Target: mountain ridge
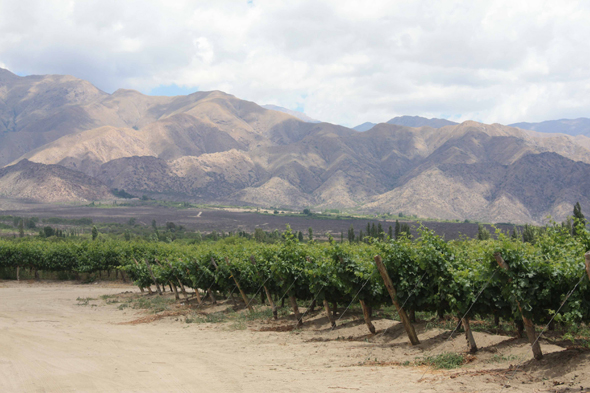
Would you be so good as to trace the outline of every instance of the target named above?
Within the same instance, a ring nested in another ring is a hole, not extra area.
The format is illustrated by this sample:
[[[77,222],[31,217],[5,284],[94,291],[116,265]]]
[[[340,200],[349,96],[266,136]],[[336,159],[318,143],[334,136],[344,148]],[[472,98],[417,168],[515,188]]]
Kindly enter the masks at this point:
[[[78,171],[72,170],[59,165],[47,165],[36,163],[26,160],[22,160],[17,164],[0,169],[0,196],[7,198],[17,198],[39,202],[83,202],[113,198],[113,194],[103,183]]]
[[[427,118],[419,116],[398,116],[391,119],[386,122],[388,124],[398,125],[416,128],[423,127],[441,128],[445,126],[452,125],[456,125],[460,123],[458,123],[444,119],[436,118]],[[352,128],[355,130],[361,132],[367,131],[373,128],[378,123],[366,122]]]
[[[459,124],[442,119],[400,117],[378,124],[363,132],[332,124],[306,122],[281,111],[271,110],[220,91],[201,92],[175,97],[147,96],[133,90],[120,89],[111,94],[104,93],[87,82],[68,76],[21,77],[0,72],[0,119],[4,128],[0,133],[0,163],[16,166],[29,163],[28,182],[20,196],[30,198],[35,183],[43,185],[42,173],[49,176],[57,187],[54,192],[39,196],[52,201],[86,199],[72,184],[78,182],[98,196],[108,197],[109,188],[125,189],[133,194],[169,199],[221,204],[351,209],[367,212],[409,213],[424,217],[541,223],[548,214],[562,220],[569,212],[565,207],[578,201],[590,209],[585,179],[590,173],[590,138],[557,134],[544,135],[514,127],[468,121]],[[16,187],[13,180],[5,180],[4,190]],[[56,165],[71,172],[58,172]],[[537,199],[530,196],[541,193]]]
[[[525,122],[521,122],[512,124],[509,126],[517,127],[523,129],[552,134],[559,133],[574,136],[582,135],[583,136],[590,137],[590,119],[581,117],[583,118],[571,119],[567,119],[549,120],[535,123]]]

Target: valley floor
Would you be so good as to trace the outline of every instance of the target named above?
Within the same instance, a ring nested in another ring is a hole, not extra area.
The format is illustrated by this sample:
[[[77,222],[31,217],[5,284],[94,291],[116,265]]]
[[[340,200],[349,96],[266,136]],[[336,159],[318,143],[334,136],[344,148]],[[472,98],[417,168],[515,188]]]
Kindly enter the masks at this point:
[[[341,321],[337,329],[331,331],[322,310],[307,313],[303,329],[287,331],[293,324],[292,317],[285,315],[277,321],[244,319],[215,323],[186,323],[186,307],[174,304],[169,318],[157,319],[131,307],[120,306],[150,295],[140,295],[136,287],[118,283],[80,284],[61,282],[26,282],[0,281],[0,392],[11,392],[338,392],[499,392],[506,381],[511,386],[504,391],[590,391],[590,353],[579,350],[567,350],[560,346],[543,343],[545,359],[540,362],[532,361],[527,341],[483,332],[476,332],[475,337],[481,349],[469,363],[458,369],[440,372],[424,366],[404,366],[399,363],[444,352],[463,352],[466,348],[462,335],[446,342],[448,332],[419,323],[416,327],[422,344],[410,347],[400,324],[376,317],[377,336],[370,336],[361,318],[353,312]],[[195,314],[200,319],[230,309],[230,303],[205,307]],[[523,363],[522,367],[512,376],[511,364]]]
[[[283,232],[288,223],[294,231],[302,231],[306,236],[309,227],[313,228],[315,236],[323,236],[327,232],[331,232],[338,241],[342,232],[345,237],[352,224],[356,231],[365,230],[367,223],[381,223],[387,233],[389,226],[395,227],[395,216],[385,219],[381,217],[367,218],[320,219],[313,217],[279,214],[259,214],[255,212],[236,209],[205,209],[197,208],[181,209],[159,206],[124,206],[105,208],[75,205],[25,204],[2,204],[5,200],[0,199],[0,216],[37,217],[42,219],[56,217],[70,219],[91,218],[94,223],[112,223],[125,224],[133,217],[138,225],[147,228],[151,228],[152,219],[161,227],[167,222],[173,222],[177,225],[182,225],[189,230],[207,233],[214,231],[234,232],[241,231],[253,233],[256,227],[268,231],[278,230]],[[431,221],[424,219],[423,224],[448,240],[461,238],[463,236],[474,238],[478,232],[478,225],[474,223],[466,223]],[[399,222],[408,222],[413,228],[413,234],[417,235],[416,228],[419,224],[399,217]],[[511,231],[514,225],[498,224],[497,227],[505,232]],[[493,234],[494,229],[487,227]]]

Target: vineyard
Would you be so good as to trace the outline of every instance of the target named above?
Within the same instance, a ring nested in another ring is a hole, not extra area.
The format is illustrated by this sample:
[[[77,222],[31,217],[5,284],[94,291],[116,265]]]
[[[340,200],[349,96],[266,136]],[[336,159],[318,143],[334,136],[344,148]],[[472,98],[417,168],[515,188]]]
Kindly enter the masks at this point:
[[[284,241],[274,244],[265,244],[241,238],[229,238],[222,241],[190,245],[156,242],[100,241],[51,241],[39,239],[0,240],[0,270],[15,272],[25,269],[32,271],[91,273],[110,271],[124,272],[142,291],[170,287],[178,299],[196,296],[197,307],[206,301],[216,302],[216,297],[239,294],[249,309],[260,294],[272,308],[276,319],[278,303],[287,298],[297,324],[305,324],[305,314],[299,311],[298,302],[321,305],[333,327],[337,324],[330,311],[339,306],[346,307],[360,303],[368,329],[375,334],[371,320],[372,310],[393,303],[412,344],[420,343],[411,323],[416,312],[425,311],[457,317],[466,331],[470,352],[477,352],[477,344],[471,334],[469,320],[475,318],[492,318],[513,321],[520,331],[525,331],[532,345],[535,358],[540,359],[542,355],[534,325],[544,327],[551,322],[565,325],[590,323],[590,262],[585,259],[585,254],[590,248],[590,233],[579,223],[575,235],[560,225],[550,226],[537,237],[534,244],[522,242],[498,231],[495,239],[447,241],[422,226],[416,239],[403,236],[398,240],[370,241],[365,243],[335,242],[300,242],[288,228],[283,234]]]

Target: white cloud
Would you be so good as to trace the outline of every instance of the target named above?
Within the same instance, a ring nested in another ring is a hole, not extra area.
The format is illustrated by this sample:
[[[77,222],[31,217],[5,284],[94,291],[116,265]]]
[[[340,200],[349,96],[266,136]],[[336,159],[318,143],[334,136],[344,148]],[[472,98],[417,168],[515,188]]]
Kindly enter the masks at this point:
[[[148,92],[160,85],[197,86],[202,90],[218,89],[258,103],[272,103],[292,108],[303,107],[311,117],[351,126],[367,121],[385,121],[394,116],[406,114],[506,123],[568,117],[589,116],[590,56],[590,5],[585,2],[494,1],[490,2],[438,1],[405,1],[301,0],[296,2],[219,0],[215,1],[139,1],[91,0],[80,2],[65,0],[0,0],[0,64],[18,73],[65,73],[86,79],[108,92],[123,87]]]

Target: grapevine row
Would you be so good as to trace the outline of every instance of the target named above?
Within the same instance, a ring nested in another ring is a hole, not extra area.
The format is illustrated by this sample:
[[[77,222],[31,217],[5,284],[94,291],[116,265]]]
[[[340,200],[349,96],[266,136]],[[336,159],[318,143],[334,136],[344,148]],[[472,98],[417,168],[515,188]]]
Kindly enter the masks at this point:
[[[13,269],[17,267],[50,271],[94,272],[115,269],[123,270],[142,289],[154,285],[171,285],[214,293],[230,293],[238,283],[243,294],[251,297],[263,288],[275,299],[285,295],[292,300],[326,302],[345,305],[361,300],[368,309],[390,304],[391,300],[373,259],[380,254],[400,301],[406,310],[436,312],[440,315],[494,317],[517,321],[524,317],[536,324],[544,324],[552,318],[569,292],[586,272],[584,255],[590,248],[590,234],[582,226],[575,237],[559,225],[547,228],[534,245],[515,240],[499,233],[496,240],[479,241],[475,240],[447,241],[426,228],[421,228],[418,239],[403,238],[393,241],[378,241],[368,244],[299,242],[289,229],[284,233],[285,241],[277,244],[262,244],[242,239],[194,245],[118,241],[74,242],[20,241],[0,240],[0,268]],[[566,323],[590,322],[590,283],[585,278],[560,311],[557,320]],[[495,255],[500,255],[510,269],[501,269]]]

